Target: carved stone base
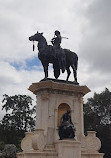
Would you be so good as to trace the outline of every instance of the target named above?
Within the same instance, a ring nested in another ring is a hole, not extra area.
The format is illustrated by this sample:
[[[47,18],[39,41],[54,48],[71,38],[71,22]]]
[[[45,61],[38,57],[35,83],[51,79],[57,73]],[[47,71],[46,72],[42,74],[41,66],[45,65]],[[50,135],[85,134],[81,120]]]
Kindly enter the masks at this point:
[[[84,136],[81,136],[81,146],[82,158],[103,158],[104,154],[103,153],[99,153],[99,149],[101,148],[101,144],[100,140],[96,137],[96,132],[94,131],[88,131],[87,133],[89,134],[86,136],[82,135]]]
[[[104,154],[103,153],[99,153],[93,154],[95,153],[92,153],[88,154],[82,154],[82,157],[80,158],[103,158]]]
[[[30,152],[20,153],[17,154],[17,158],[57,158],[57,153],[53,152],[41,152],[34,151]]]
[[[54,145],[46,145],[43,151],[40,151],[38,148],[37,150],[29,149],[29,151],[23,151],[22,153],[18,153],[17,156],[17,158],[58,158],[58,155],[55,149]]]
[[[56,145],[56,149],[58,154],[58,158],[81,158],[81,143],[79,141],[71,140],[59,140],[57,141],[55,147]]]
[[[23,152],[17,154],[17,158],[103,158],[103,154],[101,154],[98,152],[101,146],[101,142],[100,141],[96,136],[96,132],[92,131],[88,132],[88,136],[84,136],[83,114],[83,96],[89,92],[90,91],[88,87],[86,86],[81,86],[76,83],[60,81],[53,80],[47,79],[49,80],[45,80],[38,83],[33,83],[29,88],[29,90],[33,92],[36,96],[37,97],[36,116],[36,128],[35,132],[28,133],[27,132],[25,137],[22,141],[21,146]],[[61,116],[70,108],[71,110],[71,115],[72,123],[73,123],[76,130],[75,133],[75,140],[73,139],[69,139],[59,140],[58,131]]]

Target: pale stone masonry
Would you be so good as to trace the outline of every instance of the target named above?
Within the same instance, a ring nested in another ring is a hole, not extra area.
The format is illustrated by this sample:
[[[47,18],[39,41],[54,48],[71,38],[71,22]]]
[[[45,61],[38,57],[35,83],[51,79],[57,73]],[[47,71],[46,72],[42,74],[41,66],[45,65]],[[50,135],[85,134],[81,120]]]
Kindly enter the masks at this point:
[[[17,158],[72,158],[103,158],[103,154],[98,153],[98,149],[99,150],[101,146],[101,142],[100,141],[96,136],[94,131],[92,131],[88,132],[88,136],[84,136],[83,110],[83,96],[89,92],[90,92],[90,89],[86,86],[81,86],[72,84],[55,82],[53,81],[41,81],[43,82],[33,83],[29,88],[29,90],[33,92],[36,96],[37,97],[36,116],[36,128],[35,132],[31,133],[26,133],[25,137],[22,141],[21,145],[23,152],[18,154]],[[72,121],[76,129],[75,135],[76,133],[75,139],[59,140],[58,131],[58,116],[62,114],[62,110],[66,109],[66,105],[71,108],[72,113],[71,114]],[[62,109],[58,107],[60,107],[61,104]]]

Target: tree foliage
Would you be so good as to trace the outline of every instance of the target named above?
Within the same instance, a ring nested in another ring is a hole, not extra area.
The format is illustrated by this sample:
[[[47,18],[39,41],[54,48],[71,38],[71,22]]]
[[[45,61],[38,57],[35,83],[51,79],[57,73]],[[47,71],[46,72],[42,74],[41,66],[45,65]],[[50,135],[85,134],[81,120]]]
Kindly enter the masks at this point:
[[[35,111],[35,106],[32,105],[32,98],[30,96],[24,95],[19,95],[9,96],[5,94],[3,97],[5,97],[4,98],[2,102],[3,104],[2,109],[5,109],[6,111],[6,113],[2,120],[1,119],[0,134],[1,135],[0,140],[3,141],[6,145],[8,142],[8,144],[12,143],[16,145],[16,146],[20,145],[20,142],[23,137],[25,132],[33,130],[35,126],[35,121],[34,117]]]
[[[85,105],[84,103],[84,117],[85,129],[85,133],[89,130],[95,130],[97,133],[97,135],[100,139],[102,143],[102,148],[101,146],[100,152],[104,152],[105,154],[104,158],[110,158],[111,156],[111,152],[110,148],[111,144],[111,93],[107,87],[104,91],[99,94],[95,93],[94,94],[94,95],[91,99],[90,97]]]

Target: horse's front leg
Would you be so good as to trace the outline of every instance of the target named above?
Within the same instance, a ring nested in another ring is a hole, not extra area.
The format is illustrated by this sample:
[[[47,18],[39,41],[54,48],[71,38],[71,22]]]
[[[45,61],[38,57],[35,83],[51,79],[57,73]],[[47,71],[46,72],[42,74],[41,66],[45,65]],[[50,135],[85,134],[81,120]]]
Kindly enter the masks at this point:
[[[68,67],[66,68],[67,72],[67,78],[66,80],[67,82],[71,73],[70,68]]]
[[[44,65],[43,67],[44,67],[45,78],[48,78],[48,65]]]

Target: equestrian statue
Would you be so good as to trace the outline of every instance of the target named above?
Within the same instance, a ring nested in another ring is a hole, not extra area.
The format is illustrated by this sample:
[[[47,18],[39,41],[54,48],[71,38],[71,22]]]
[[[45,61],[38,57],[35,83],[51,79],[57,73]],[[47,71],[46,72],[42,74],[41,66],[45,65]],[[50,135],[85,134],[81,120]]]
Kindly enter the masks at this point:
[[[43,66],[45,75],[45,78],[48,78],[48,69],[49,63],[52,63],[53,65],[54,76],[56,79],[60,76],[60,72],[64,73],[66,69],[67,73],[67,78],[66,80],[68,81],[71,71],[70,70],[70,65],[73,69],[74,81],[77,82],[77,74],[78,58],[77,54],[67,49],[64,49],[60,46],[62,38],[60,33],[57,29],[55,32],[54,38],[52,38],[51,43],[52,41],[52,45],[48,45],[46,40],[42,33],[39,33],[37,30],[37,33],[32,36],[29,37],[29,40],[35,42],[33,41],[37,41],[38,43],[37,48],[38,46],[38,57],[40,60]],[[33,52],[34,50],[34,43],[33,45]]]

